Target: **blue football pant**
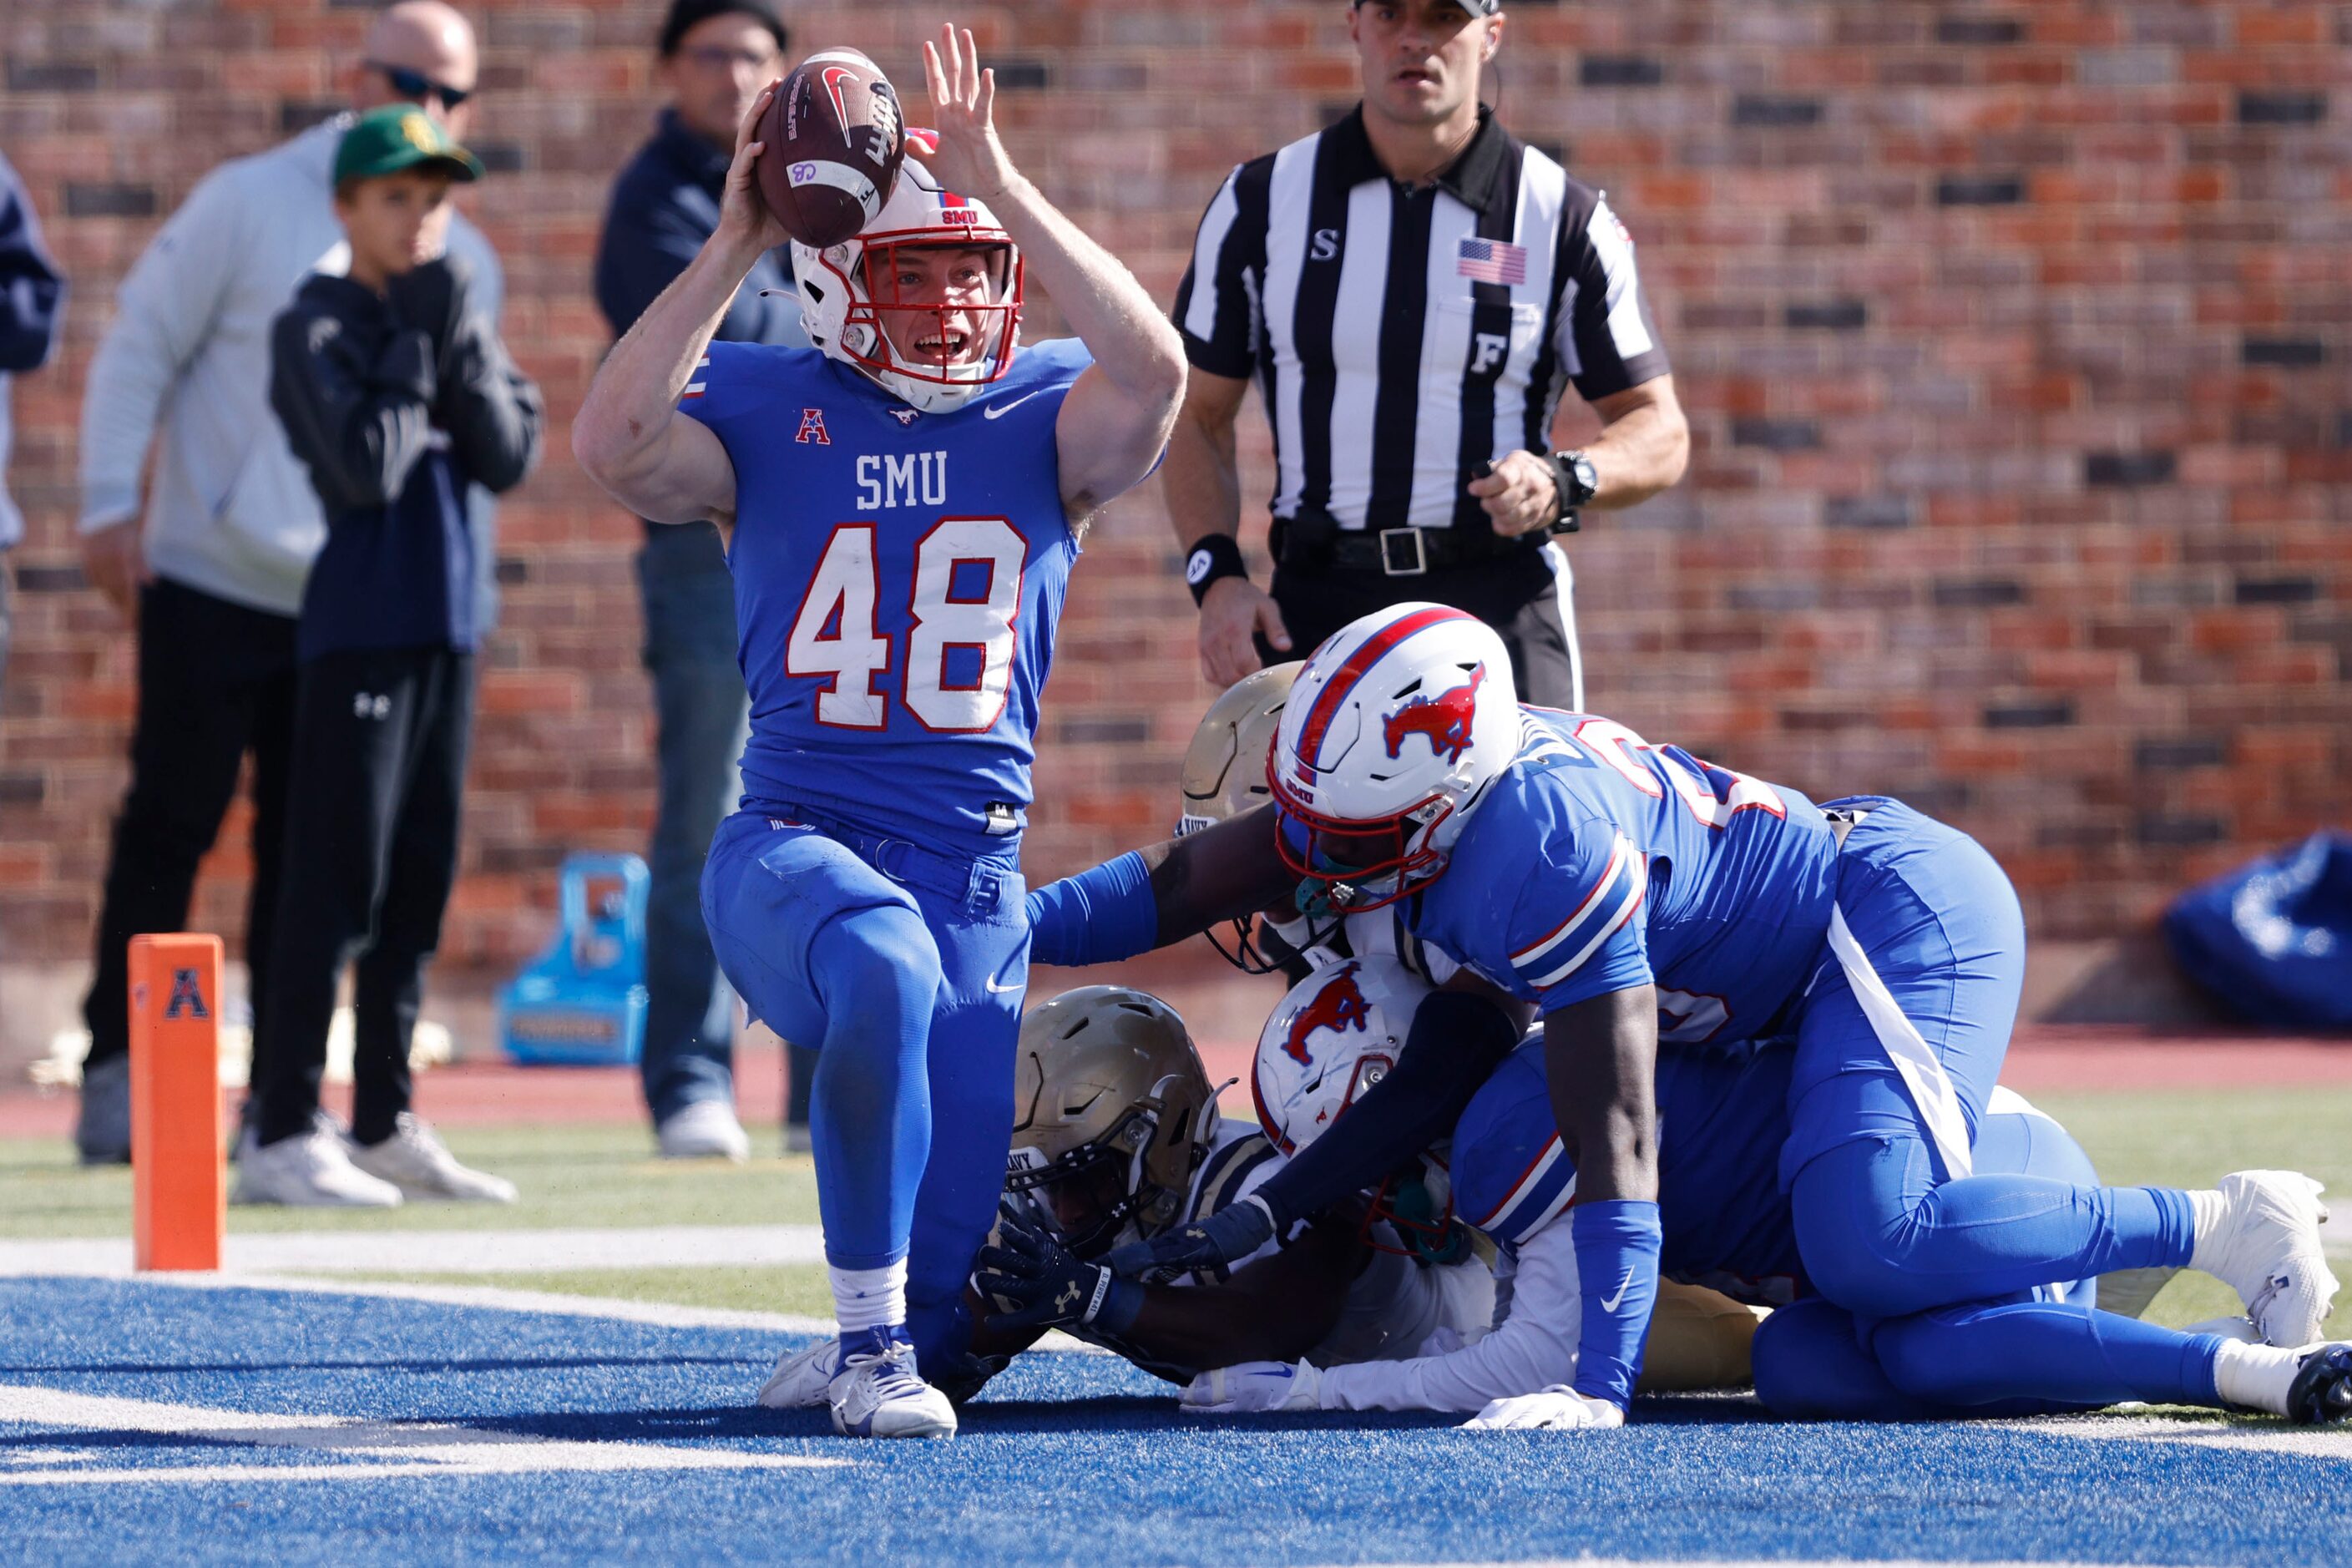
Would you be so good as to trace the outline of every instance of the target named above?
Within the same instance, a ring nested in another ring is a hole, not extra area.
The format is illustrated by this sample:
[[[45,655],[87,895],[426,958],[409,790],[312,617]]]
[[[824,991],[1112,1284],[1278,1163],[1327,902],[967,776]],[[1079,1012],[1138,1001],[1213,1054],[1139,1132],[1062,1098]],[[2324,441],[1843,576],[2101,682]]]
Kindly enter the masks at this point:
[[[1867,971],[1831,955],[1822,962],[1802,1006],[1790,1092],[1791,1135],[1780,1160],[1807,1279],[1821,1295],[1866,1318],[1892,1318],[2131,1268],[2185,1266],[2194,1235],[2187,1194],[2164,1189],[2100,1187],[2086,1161],[2022,1174],[2022,1157],[1978,1148],[2015,1017],[2023,969],[2024,932],[2016,897],[1997,865],[1972,839],[1895,803],[1863,799],[1873,814],[1852,830],[1838,862],[1837,908]],[[1895,1026],[1869,1006],[1863,991],[1880,988],[1902,1016]]]
[[[1861,1316],[1821,1296],[1777,1310],[1758,1331],[1751,1352],[1758,1394],[1777,1414],[1792,1419],[1897,1420],[2046,1414],[2101,1407],[2126,1400],[2211,1405],[2218,1402],[2213,1370],[2220,1342],[2096,1310],[2095,1279],[2085,1276],[2072,1283],[1981,1292],[1985,1298],[1884,1319]],[[1976,1176],[1939,1190],[1969,1189],[1967,1208],[2002,1210],[1979,1228],[1997,1245],[2054,1231],[2071,1235],[2095,1217],[2099,1199],[2137,1196],[2133,1190],[2100,1189],[2088,1156],[2057,1124],[2040,1115],[1994,1114],[1987,1117],[1974,1152]],[[2021,1265],[2010,1258],[1989,1269],[1987,1278],[2011,1278]],[[1962,1279],[1946,1276],[1944,1289],[1964,1289]]]
[[[810,1121],[827,1258],[835,1268],[866,1269],[907,1259],[908,1328],[921,1363],[941,1365],[963,1350],[971,1325],[961,1301],[965,1282],[996,1212],[1012,1126],[1013,1068],[1028,946],[1021,878],[1003,867],[950,861],[834,823],[822,827],[746,811],[721,824],[703,874],[703,908],[723,972],[751,1011],[786,1038],[818,1047]]]

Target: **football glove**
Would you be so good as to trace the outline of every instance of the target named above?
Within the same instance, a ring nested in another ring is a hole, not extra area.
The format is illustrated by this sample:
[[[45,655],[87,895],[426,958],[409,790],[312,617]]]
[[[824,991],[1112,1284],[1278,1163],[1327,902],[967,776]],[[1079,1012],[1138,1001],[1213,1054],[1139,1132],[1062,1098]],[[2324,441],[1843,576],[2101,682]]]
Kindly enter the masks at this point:
[[[1225,1207],[1204,1221],[1174,1226],[1153,1238],[1128,1243],[1111,1251],[1108,1260],[1110,1269],[1118,1276],[1164,1279],[1188,1271],[1213,1269],[1249,1256],[1275,1237],[1275,1221],[1264,1200],[1254,1194]]]
[[[1553,1430],[1615,1428],[1624,1424],[1624,1411],[1611,1402],[1580,1394],[1567,1385],[1554,1384],[1534,1394],[1494,1399],[1463,1426],[1466,1429],[1495,1430]]]
[[[1043,1329],[1072,1324],[1098,1326],[1108,1332],[1119,1332],[1131,1323],[1141,1302],[1141,1287],[1116,1278],[1108,1268],[1080,1260],[1055,1237],[1020,1224],[1008,1215],[999,1221],[996,1242],[981,1249],[973,1285],[1003,1310],[991,1312],[985,1321],[992,1330]]]
[[[1252,1362],[1201,1373],[1182,1390],[1179,1402],[1189,1413],[1223,1415],[1313,1410],[1320,1408],[1320,1370],[1305,1360],[1293,1363],[1268,1361]]]

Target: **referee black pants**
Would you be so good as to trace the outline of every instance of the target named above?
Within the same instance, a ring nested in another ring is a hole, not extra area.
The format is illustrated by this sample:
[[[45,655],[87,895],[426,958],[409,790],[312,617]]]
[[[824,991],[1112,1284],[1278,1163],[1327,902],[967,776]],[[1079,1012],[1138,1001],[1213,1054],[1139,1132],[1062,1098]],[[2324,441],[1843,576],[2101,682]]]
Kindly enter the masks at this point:
[[[1293,652],[1279,656],[1261,637],[1256,643],[1264,664],[1305,658],[1318,645],[1351,621],[1400,603],[1429,601],[1465,610],[1493,626],[1509,651],[1517,697],[1524,702],[1571,711],[1583,711],[1582,676],[1572,601],[1572,573],[1562,546],[1553,543],[1485,562],[1409,576],[1326,568],[1276,567],[1270,590],[1292,639]]]
[[[353,1139],[366,1145],[388,1137],[413,1094],[408,1062],[425,962],[436,948],[457,865],[462,786],[473,708],[473,658],[443,647],[329,653],[304,664],[299,671],[281,897],[275,921],[266,1005],[257,1008],[253,1074],[256,1136],[264,1145],[305,1131],[318,1106],[337,986],[343,964],[356,955]]]

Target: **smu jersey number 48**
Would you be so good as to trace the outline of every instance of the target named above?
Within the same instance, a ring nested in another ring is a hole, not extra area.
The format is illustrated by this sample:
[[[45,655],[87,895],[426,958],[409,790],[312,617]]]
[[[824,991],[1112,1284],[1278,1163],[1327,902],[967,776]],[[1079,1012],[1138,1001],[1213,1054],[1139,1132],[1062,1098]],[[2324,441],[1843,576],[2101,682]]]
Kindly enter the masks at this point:
[[[730,551],[739,623],[739,659],[751,700],[751,735],[742,761],[746,806],[789,814],[802,805],[948,855],[1000,858],[1015,847],[1030,797],[1034,736],[1066,583],[1078,549],[1061,502],[1056,428],[1063,397],[1089,361],[1082,345],[1066,340],[1023,348],[1001,381],[950,413],[920,413],[818,352],[719,342],[680,409],[718,434],[737,472],[738,506]]]
[[[942,518],[916,544],[900,700],[922,728],[938,733],[979,733],[992,729],[1003,712],[1009,694],[1027,540],[1006,518]],[[877,629],[880,580],[875,523],[836,525],[815,569],[787,642],[785,669],[790,676],[823,678],[814,709],[818,722],[850,729],[886,730],[889,699],[880,678],[894,663],[891,638]],[[976,668],[961,681],[950,673],[950,653],[961,649],[977,653]]]

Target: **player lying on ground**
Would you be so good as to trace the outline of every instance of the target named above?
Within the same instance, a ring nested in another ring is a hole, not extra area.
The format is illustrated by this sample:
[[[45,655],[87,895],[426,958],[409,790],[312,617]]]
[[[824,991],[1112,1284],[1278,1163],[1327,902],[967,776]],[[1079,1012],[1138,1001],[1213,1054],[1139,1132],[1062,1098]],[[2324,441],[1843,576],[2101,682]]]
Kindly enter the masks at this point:
[[[1417,1354],[1436,1334],[1474,1332],[1490,1320],[1494,1288],[1486,1265],[1463,1245],[1443,1262],[1411,1254],[1394,1231],[1372,1222],[1360,1206],[1311,1222],[1284,1248],[1269,1243],[1235,1265],[1148,1284],[1114,1278],[1100,1261],[1112,1247],[1205,1218],[1255,1189],[1284,1163],[1255,1122],[1219,1117],[1209,1076],[1181,1016],[1147,992],[1090,985],[1032,1008],[1022,1023],[1014,1128],[1003,1214],[975,1284],[995,1307],[967,1361],[933,1375],[962,1400],[1051,1327],[1101,1345],[1169,1381],[1183,1384],[1203,1369],[1244,1360],[1311,1358],[1320,1365]],[[821,1404],[824,1386],[821,1344],[782,1358],[760,1396],[772,1408]]]
[[[752,188],[762,97],[742,125],[713,238],[611,353],[574,424],[574,452],[615,500],[656,521],[715,521],[729,548],[752,716],[741,810],[719,827],[703,879],[703,910],[729,982],[780,1035],[820,1048],[811,1117],[820,1202],[841,1341],[829,1398],[840,1430],[872,1436],[947,1436],[955,1415],[918,1367],[961,1354],[971,1328],[961,1289],[995,1213],[1012,1119],[1013,1050],[1026,970],[1019,854],[1039,701],[1078,532],[1094,511],[1144,477],[1161,452],[1184,383],[1180,341],[1139,285],[1013,170],[992,127],[992,84],[965,36],[946,29],[924,52],[939,138],[925,164],[912,159],[860,239],[793,256],[813,351],[711,342],[711,333],[755,257],[786,238]],[[1080,339],[1015,348],[1024,266],[1034,268]]]
[[[1881,1319],[2123,1269],[2194,1266],[2233,1286],[2266,1342],[2293,1348],[2315,1341],[2336,1287],[2320,1251],[2318,1184],[2291,1173],[2239,1173],[2211,1191],[2096,1187],[1974,1170],[1973,1147],[2013,1024],[2023,964],[2022,915],[2000,869],[1968,837],[1884,796],[1828,803],[1716,766],[1601,717],[1520,708],[1501,645],[1481,623],[1444,606],[1405,605],[1352,623],[1310,657],[1284,708],[1270,778],[1276,806],[1118,859],[1032,896],[1035,959],[1083,964],[1129,956],[1292,896],[1305,911],[1359,911],[1402,902],[1411,932],[1494,989],[1540,1010],[1557,1115],[1584,1173],[1571,1226],[1584,1293],[1576,1392],[1586,1420],[1622,1421],[1654,1298],[1660,1243],[1654,1076],[1658,1041],[1739,1040],[1769,1028],[1797,1039],[1780,1169],[1808,1280],[1832,1303]],[[1122,1269],[1199,1266],[1239,1254],[1443,1135],[1475,1085],[1510,1047],[1480,1016],[1464,1015],[1423,1053],[1424,1005],[1397,1072],[1357,1110],[1347,1138],[1325,1140],[1244,1204],[1113,1258]]]
[[[1805,1290],[1791,1206],[1774,1173],[1790,1126],[1787,1089],[1800,1056],[1793,1041],[1778,1040],[1736,1057],[1668,1044],[1659,1053],[1661,1268],[1681,1279],[1703,1279],[1746,1300],[1777,1304],[1752,1341],[1754,1381],[1766,1404],[1782,1415],[1850,1420],[2005,1415],[2088,1410],[2127,1400],[2246,1408],[2314,1423],[2352,1416],[2352,1343],[2285,1350],[2254,1342],[2242,1320],[2233,1333],[2175,1331],[2096,1309],[2100,1281],[2087,1279],[1882,1321],[1864,1320]],[[1218,1413],[1325,1408],[1479,1410],[1473,1427],[1588,1426],[1574,1384],[1580,1312],[1577,1252],[1565,1215],[1577,1189],[1575,1167],[1556,1130],[1541,1040],[1530,1038],[1481,1088],[1459,1121],[1449,1149],[1457,1205],[1510,1262],[1509,1313],[1492,1333],[1451,1354],[1353,1368],[1262,1363],[1202,1374],[1184,1393],[1186,1406]],[[2006,1089],[1994,1089],[1975,1144],[1976,1169],[2081,1188],[2097,1185],[2091,1161],[2056,1122]],[[1316,1042],[1309,1065],[1261,1054],[1259,1070],[1277,1079],[1356,1072],[1379,1048],[1340,1035]]]

